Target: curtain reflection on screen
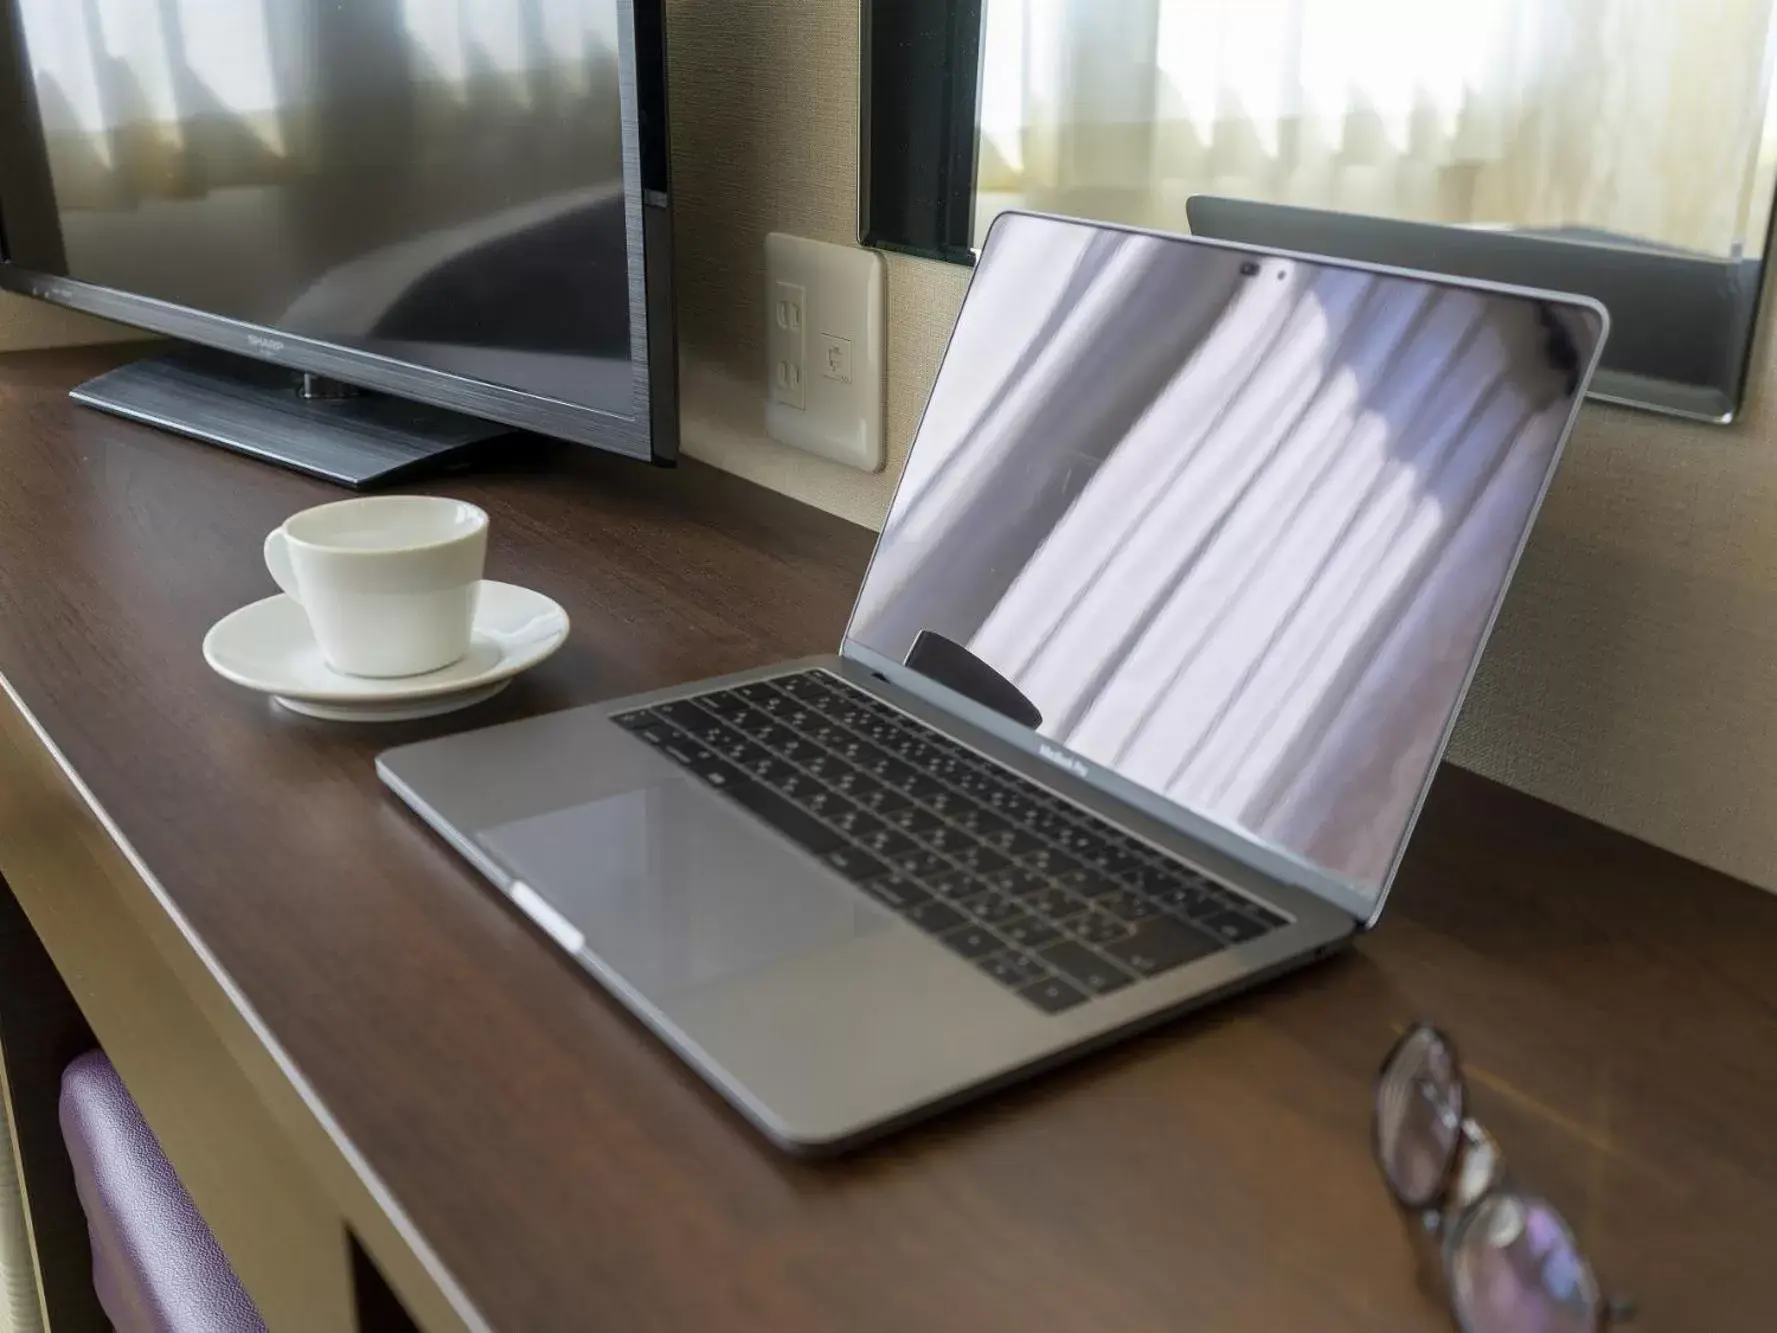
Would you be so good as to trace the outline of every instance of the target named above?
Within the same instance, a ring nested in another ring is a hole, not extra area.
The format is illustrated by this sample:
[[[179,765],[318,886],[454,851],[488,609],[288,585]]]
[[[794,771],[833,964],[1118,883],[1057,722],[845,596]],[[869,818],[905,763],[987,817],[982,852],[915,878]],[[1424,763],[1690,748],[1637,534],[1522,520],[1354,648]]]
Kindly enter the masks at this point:
[[[1265,259],[1038,219],[1010,218],[982,260],[862,597],[852,637],[898,661],[923,629],[958,642],[1015,686],[1042,716],[1041,733],[1169,798],[1253,833],[1373,889],[1384,879],[1573,407],[1577,368],[1589,363],[1594,332],[1536,302],[1280,259]]]
[[[350,103],[358,138],[409,155],[424,144],[413,122],[438,134],[505,134],[518,154],[533,152],[540,136],[539,110],[558,110],[564,146],[585,147],[585,131],[572,132],[572,121],[614,112],[614,64],[619,40],[616,5],[605,0],[354,0],[348,15],[307,0],[14,0],[62,209],[132,206],[141,200],[281,180],[331,169],[341,136],[325,121]]]
[[[1,182],[8,216],[7,257],[23,266],[609,411],[633,411],[630,263],[623,170],[620,0],[0,0],[0,16],[11,10],[34,106],[0,174],[40,161],[48,190],[35,170]]]

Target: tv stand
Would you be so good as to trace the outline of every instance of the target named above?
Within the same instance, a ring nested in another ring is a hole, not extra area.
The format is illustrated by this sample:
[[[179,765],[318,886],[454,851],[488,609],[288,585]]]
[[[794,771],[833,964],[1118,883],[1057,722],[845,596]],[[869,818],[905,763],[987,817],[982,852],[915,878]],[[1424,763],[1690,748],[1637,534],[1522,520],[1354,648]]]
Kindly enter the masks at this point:
[[[220,352],[188,349],[133,362],[77,386],[70,395],[83,405],[180,433],[356,489],[368,489],[470,464],[487,441],[513,434],[510,428],[448,411]]]

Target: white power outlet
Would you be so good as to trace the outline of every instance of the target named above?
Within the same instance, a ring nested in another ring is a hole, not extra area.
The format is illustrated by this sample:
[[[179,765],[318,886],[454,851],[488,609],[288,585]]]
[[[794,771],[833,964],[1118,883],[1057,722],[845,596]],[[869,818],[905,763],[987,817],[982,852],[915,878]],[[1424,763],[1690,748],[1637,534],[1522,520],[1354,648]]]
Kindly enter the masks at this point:
[[[879,471],[884,464],[883,433],[884,300],[881,258],[871,251],[774,233],[767,238],[768,393],[767,430],[779,442],[868,471]]]
[[[806,410],[804,379],[807,370],[806,343],[807,292],[803,285],[778,280],[774,283],[770,338],[772,401],[799,410]]]

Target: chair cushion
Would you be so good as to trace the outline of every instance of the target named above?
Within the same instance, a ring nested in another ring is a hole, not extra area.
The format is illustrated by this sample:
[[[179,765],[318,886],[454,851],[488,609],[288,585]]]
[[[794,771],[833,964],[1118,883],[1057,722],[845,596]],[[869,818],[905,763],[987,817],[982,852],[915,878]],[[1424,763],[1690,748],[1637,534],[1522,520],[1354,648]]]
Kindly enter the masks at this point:
[[[264,1323],[107,1057],[94,1051],[75,1060],[64,1073],[59,1114],[91,1240],[96,1292],[117,1333],[263,1333]]]

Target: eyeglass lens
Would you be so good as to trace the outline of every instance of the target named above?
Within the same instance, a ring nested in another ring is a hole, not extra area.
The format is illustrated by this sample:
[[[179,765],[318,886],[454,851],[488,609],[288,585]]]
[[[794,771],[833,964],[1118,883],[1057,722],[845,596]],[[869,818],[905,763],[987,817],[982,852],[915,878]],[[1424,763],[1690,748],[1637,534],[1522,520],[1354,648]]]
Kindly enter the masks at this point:
[[[1406,1206],[1421,1208],[1434,1203],[1447,1178],[1460,1139],[1463,1111],[1463,1089],[1452,1050],[1434,1029],[1422,1026],[1411,1030],[1401,1042],[1381,1075],[1376,1092],[1376,1143],[1381,1166],[1393,1193]]]
[[[1561,1218],[1544,1201],[1510,1193],[1490,1195],[1460,1221],[1451,1239],[1447,1262],[1453,1307],[1465,1333],[1591,1333],[1598,1328],[1601,1298],[1588,1265],[1581,1258],[1574,1237]]]

